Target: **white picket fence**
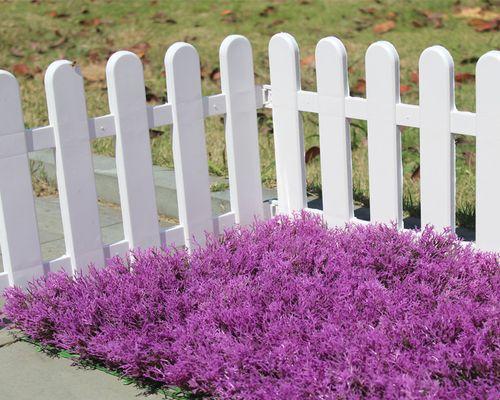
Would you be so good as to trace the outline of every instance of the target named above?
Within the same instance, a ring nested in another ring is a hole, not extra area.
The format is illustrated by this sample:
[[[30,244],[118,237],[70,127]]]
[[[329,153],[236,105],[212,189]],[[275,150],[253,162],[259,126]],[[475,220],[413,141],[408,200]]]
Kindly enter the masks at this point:
[[[420,105],[400,103],[399,60],[395,49],[388,41],[371,44],[366,53],[366,76],[367,98],[351,97],[349,93],[346,50],[339,38],[329,37],[320,40],[316,48],[317,92],[301,91],[298,45],[292,36],[281,32],[270,39],[269,52],[271,85],[255,86],[251,45],[245,37],[234,35],[224,39],[220,49],[221,94],[202,97],[199,58],[193,46],[178,42],[169,48],[165,57],[168,103],[155,106],[146,105],[142,65],[137,55],[124,51],[116,52],[108,62],[106,69],[110,114],[94,118],[87,117],[82,75],[69,61],[56,61],[49,66],[44,79],[50,125],[33,129],[25,129],[17,81],[10,73],[0,70],[0,239],[5,271],[0,274],[0,289],[12,284],[23,285],[35,276],[63,268],[68,271],[84,270],[90,262],[102,266],[106,259],[117,254],[123,255],[132,248],[171,244],[193,246],[193,238],[202,243],[205,232],[217,232],[236,223],[249,224],[255,217],[267,218],[275,211],[286,213],[307,208],[303,135],[300,111],[319,113],[319,121],[324,219],[332,226],[358,221],[353,214],[350,133],[350,119],[366,120],[368,125],[370,201],[371,222],[396,222],[402,229],[402,189],[401,126],[420,128],[421,180],[421,224],[431,223],[438,228],[455,225],[455,169],[454,134],[476,135],[477,167],[476,231],[477,247],[488,250],[500,251],[500,213],[497,208],[500,192],[500,52],[494,50],[482,56],[476,67],[476,113],[457,111],[454,104],[454,75],[452,58],[445,48],[438,46],[427,48],[421,55],[419,65]],[[55,148],[57,177],[67,255],[53,260],[42,261],[27,152]],[[125,240],[107,245],[102,244],[90,144],[91,139],[116,135],[116,158]],[[164,230],[158,227],[148,129],[172,124],[173,128],[173,147],[180,225]],[[204,126],[204,117],[225,114],[226,143],[230,186],[231,213],[212,217]],[[256,109],[272,107],[276,155],[278,199],[273,207],[264,206],[262,199]]]

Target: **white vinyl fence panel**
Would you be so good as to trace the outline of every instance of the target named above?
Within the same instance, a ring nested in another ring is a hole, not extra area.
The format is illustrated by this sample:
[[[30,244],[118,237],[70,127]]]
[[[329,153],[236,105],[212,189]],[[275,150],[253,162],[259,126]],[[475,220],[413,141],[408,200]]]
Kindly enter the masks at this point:
[[[226,38],[220,47],[221,93],[202,97],[199,58],[194,46],[178,42],[169,48],[165,58],[168,103],[152,106],[146,105],[143,72],[139,57],[122,50],[111,57],[106,68],[110,114],[90,119],[87,114],[82,75],[69,61],[55,61],[47,70],[45,82],[50,125],[32,129],[24,127],[17,81],[10,73],[0,70],[0,243],[5,271],[0,273],[0,289],[10,285],[24,285],[31,279],[60,268],[75,272],[86,269],[90,262],[101,268],[112,255],[126,255],[130,249],[173,244],[191,249],[197,244],[204,244],[205,233],[219,233],[236,223],[245,224],[270,215],[269,210],[286,213],[307,209],[303,130],[301,111],[319,114],[323,211],[313,210],[323,215],[330,227],[362,222],[353,217],[352,161],[350,135],[350,120],[367,120],[371,217],[372,222],[396,223],[402,229],[402,192],[401,127],[420,128],[422,224],[455,228],[455,134],[477,136],[476,245],[485,250],[500,251],[500,214],[497,203],[500,192],[497,175],[500,165],[500,52],[492,51],[481,57],[477,65],[476,114],[455,109],[453,61],[447,50],[439,46],[430,47],[422,53],[419,64],[420,105],[401,103],[399,91],[399,58],[396,50],[389,42],[376,42],[366,52],[367,99],[349,95],[347,54],[343,43],[333,36],[320,40],[316,48],[317,92],[301,90],[299,48],[291,34],[279,33],[268,44],[271,85],[255,86],[251,45],[245,37],[235,35]],[[54,148],[66,248],[66,255],[42,262],[31,183],[28,152]],[[116,158],[125,240],[108,244],[102,244],[90,145],[92,139],[116,135]],[[148,130],[172,124],[174,165],[178,197],[180,225],[159,230]],[[230,190],[231,211],[218,217],[212,216],[204,119],[213,116],[224,116]],[[270,207],[262,202],[257,119],[257,109],[271,107],[273,116],[278,198]]]

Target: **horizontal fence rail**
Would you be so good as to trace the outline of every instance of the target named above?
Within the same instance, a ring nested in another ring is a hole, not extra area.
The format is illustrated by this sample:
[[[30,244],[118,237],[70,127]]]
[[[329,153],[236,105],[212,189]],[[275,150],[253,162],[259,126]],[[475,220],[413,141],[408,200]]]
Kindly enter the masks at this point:
[[[500,251],[500,214],[496,203],[500,190],[496,175],[500,167],[500,51],[492,51],[479,58],[476,71],[476,113],[455,109],[453,61],[447,50],[439,46],[430,47],[422,53],[419,63],[420,105],[401,103],[399,92],[399,55],[388,41],[371,44],[366,54],[367,98],[355,97],[349,95],[347,53],[341,41],[333,36],[320,40],[316,48],[317,92],[301,90],[299,47],[291,35],[280,33],[271,38],[269,49],[271,85],[257,86],[254,82],[252,50],[247,38],[235,34],[226,38],[220,47],[221,93],[202,97],[198,55],[193,46],[178,42],[169,48],[165,57],[168,103],[154,106],[146,105],[142,65],[136,54],[120,51],[111,56],[106,69],[110,114],[88,119],[80,71],[68,61],[55,61],[47,70],[45,83],[50,125],[31,129],[24,127],[18,84],[14,75],[0,70],[0,241],[5,271],[0,274],[0,289],[10,285],[24,285],[30,279],[61,268],[71,272],[83,270],[91,263],[101,266],[113,255],[125,256],[132,248],[174,244],[190,248],[196,243],[203,243],[205,231],[219,233],[236,223],[249,224],[256,218],[269,218],[272,209],[262,204],[262,195],[256,111],[264,107],[273,109],[278,199],[275,203],[277,213],[287,213],[307,208],[303,130],[300,112],[311,112],[319,115],[323,201],[322,215],[330,226],[341,226],[348,222],[361,222],[353,216],[352,167],[349,121],[355,119],[368,121],[368,137],[371,222],[394,222],[402,229],[402,190],[401,127],[420,128],[422,223],[455,229],[455,171],[454,134],[476,136],[476,245],[484,250]],[[54,148],[67,255],[42,262],[30,176],[28,152]],[[102,245],[90,149],[90,140],[114,135],[124,234],[124,241]],[[173,125],[173,153],[178,195],[180,225],[166,229],[158,229],[148,129]],[[216,115],[224,116],[230,188],[231,211],[218,217],[211,216],[207,158],[205,144],[204,119]]]

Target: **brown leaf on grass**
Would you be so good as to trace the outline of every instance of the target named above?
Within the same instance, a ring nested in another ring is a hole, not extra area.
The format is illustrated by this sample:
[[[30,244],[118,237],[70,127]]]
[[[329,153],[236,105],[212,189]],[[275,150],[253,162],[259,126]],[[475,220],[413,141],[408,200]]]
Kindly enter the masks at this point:
[[[148,102],[157,102],[160,100],[158,96],[154,93],[152,91],[148,86],[145,86],[145,90],[146,100]]]
[[[10,54],[16,57],[21,58],[25,56],[25,54],[22,49],[14,47],[13,46],[10,50]]]
[[[411,71],[410,74],[410,79],[412,83],[418,84],[419,82],[419,76],[417,71]]]
[[[267,27],[270,28],[283,24],[285,21],[281,19],[276,19],[278,20],[275,20],[270,23],[269,23]]]
[[[412,87],[408,85],[400,85],[400,93],[406,93],[412,90]]]
[[[20,64],[15,64],[12,66],[12,70],[15,75],[27,77],[33,77],[33,75],[29,68],[26,64],[22,63],[18,63]]]
[[[457,73],[456,72],[455,77],[456,82],[461,83],[472,81],[475,79],[475,75],[471,73]]]
[[[220,80],[220,71],[218,67],[215,67],[211,72],[209,76],[212,81],[215,82]]]
[[[493,10],[476,6],[478,7],[458,7],[454,15],[459,18],[475,18],[487,20],[492,20],[500,18],[500,12],[492,11]]]
[[[428,24],[424,21],[418,20],[413,20],[412,22],[412,26],[416,28],[421,28],[427,25]]]
[[[67,37],[63,37],[65,36],[61,37],[53,43],[49,44],[49,48],[53,49],[59,47],[65,43],[66,43],[67,39]]]
[[[128,50],[135,53],[139,58],[143,59],[146,57],[147,53],[151,46],[148,42],[140,42],[127,49]]]
[[[363,7],[365,8],[360,8],[358,9],[362,14],[373,15],[377,12],[377,9],[373,7]]]
[[[259,14],[259,16],[264,17],[265,17],[275,12],[276,10],[274,6],[270,5],[269,5],[263,9]]]
[[[468,25],[472,26],[476,32],[480,32],[499,31],[500,29],[500,16],[499,18],[492,20],[488,20],[475,18],[470,20],[468,23]]]
[[[177,21],[171,18],[169,18],[165,12],[159,11],[161,12],[158,12],[152,16],[152,20],[156,23],[162,23],[173,24],[177,24]]]
[[[443,27],[443,21],[444,15],[441,13],[431,11],[427,10],[423,10],[419,11],[419,13],[426,18],[427,22],[432,23],[434,28],[438,29]]]
[[[364,78],[359,78],[357,81],[355,86],[353,87],[355,88],[351,88],[351,93],[354,94],[358,95],[362,95],[365,93],[366,89],[366,82]]]
[[[474,64],[479,60],[479,57],[473,56],[472,57],[468,57],[461,60],[460,63],[461,65]]]
[[[396,12],[391,11],[387,13],[386,16],[389,20],[396,20],[398,15],[398,13]]]
[[[313,54],[306,56],[301,59],[300,64],[303,66],[314,66],[315,62],[315,55]]]
[[[83,78],[87,81],[92,83],[101,82],[105,81],[105,75],[106,63],[94,63],[92,64],[88,64],[81,67],[81,71]]]
[[[305,162],[306,164],[310,162],[320,155],[320,148],[317,146],[312,146],[306,151],[305,156]]]
[[[412,181],[416,181],[420,179],[420,165],[419,163],[413,171],[411,175],[411,179]]]
[[[164,134],[164,132],[160,130],[152,129],[150,129],[149,132],[150,139],[153,139],[159,137]]]
[[[227,9],[223,10],[220,14],[221,16],[225,16],[233,14],[233,11],[229,9]]]
[[[392,30],[396,27],[396,23],[392,20],[387,20],[387,21],[377,24],[373,27],[374,34],[375,33],[380,34],[388,32]]]
[[[61,12],[61,13],[55,10],[53,10],[49,12],[48,15],[53,18],[66,18],[70,16],[68,13]]]

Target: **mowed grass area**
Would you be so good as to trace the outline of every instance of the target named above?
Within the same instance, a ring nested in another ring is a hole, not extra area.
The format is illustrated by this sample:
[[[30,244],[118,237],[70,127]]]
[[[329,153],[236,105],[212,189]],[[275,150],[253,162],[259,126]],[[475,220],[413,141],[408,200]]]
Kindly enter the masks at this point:
[[[204,95],[220,92],[218,46],[227,35],[237,33],[247,36],[253,44],[256,80],[260,84],[269,83],[267,52],[268,41],[274,33],[284,31],[293,34],[301,47],[302,84],[303,90],[315,90],[314,49],[318,40],[333,34],[343,40],[348,51],[351,94],[364,97],[364,56],[367,48],[373,41],[386,40],[395,45],[400,55],[402,94],[402,101],[418,104],[417,68],[419,55],[426,47],[437,44],[445,46],[454,57],[457,76],[456,103],[459,110],[474,111],[475,98],[474,71],[477,58],[500,45],[499,23],[494,20],[500,17],[500,5],[491,1],[430,0],[426,1],[319,1],[309,0],[289,1],[116,1],[5,1],[1,4],[0,35],[0,68],[13,72],[20,80],[26,124],[31,127],[48,124],[43,84],[43,73],[52,60],[64,58],[74,61],[81,67],[85,79],[89,116],[108,114],[105,74],[106,59],[115,51],[125,49],[133,50],[143,59],[149,104],[158,104],[166,101],[163,59],[166,49],[175,41],[186,41],[197,47],[201,58]],[[470,137],[457,137],[457,224],[472,228],[474,224],[475,170],[475,140]],[[403,147],[405,214],[419,217],[419,146],[417,129],[405,129],[402,134]],[[369,204],[366,126],[364,122],[354,121],[352,132],[354,190],[357,203]],[[227,174],[224,140],[223,119],[215,117],[206,120],[206,134],[210,173],[223,176]],[[270,110],[258,112],[260,128],[259,136],[263,184],[275,186],[274,151]],[[172,167],[171,139],[169,127],[150,133],[154,164]],[[303,113],[306,149],[319,145],[317,115]],[[319,194],[321,190],[319,160],[318,156],[307,163],[307,184],[309,192]],[[114,139],[101,139],[93,143],[94,152],[113,156],[114,152]]]

